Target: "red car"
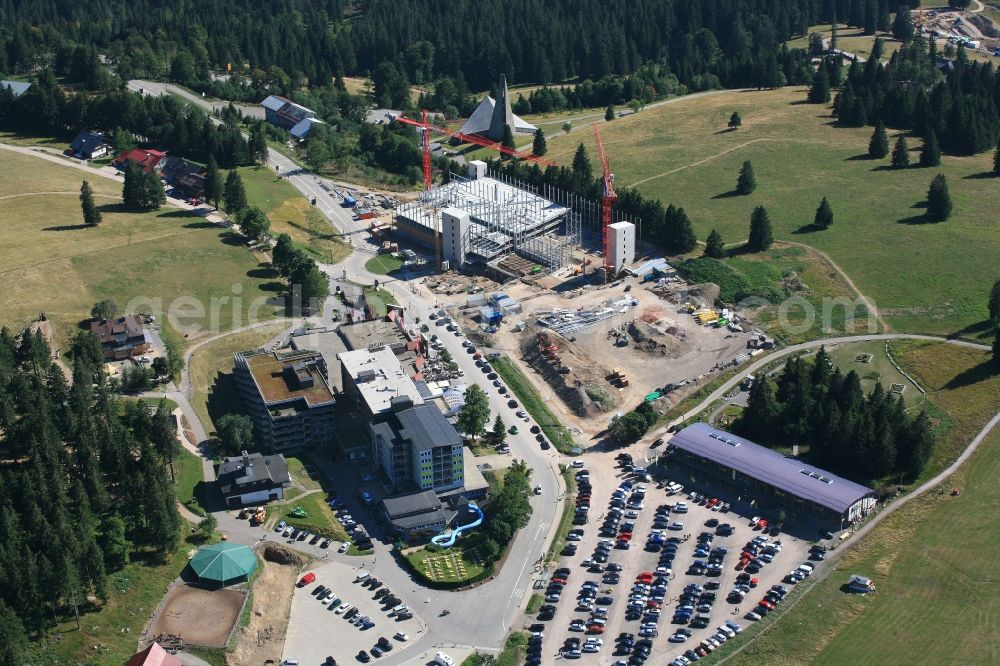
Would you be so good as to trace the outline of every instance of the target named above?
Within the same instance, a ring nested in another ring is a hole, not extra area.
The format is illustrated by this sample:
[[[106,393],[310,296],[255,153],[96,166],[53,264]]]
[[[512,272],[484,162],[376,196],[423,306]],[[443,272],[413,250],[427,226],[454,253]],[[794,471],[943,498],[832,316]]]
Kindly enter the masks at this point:
[[[714,506],[720,501],[714,497],[707,502],[706,507],[710,509]]]
[[[763,531],[767,529],[768,525],[768,520],[766,519],[760,519],[756,527],[757,528]]]
[[[565,585],[567,583],[567,579],[564,577],[554,576],[550,579],[552,583],[557,583]]]
[[[749,558],[741,558],[737,565],[736,564],[735,570],[740,571],[742,570],[749,564],[750,560]]]
[[[769,610],[773,610],[775,607],[775,605],[765,599],[762,599],[758,604],[759,606],[763,606],[769,609]]]
[[[652,582],[653,576],[652,572],[642,572],[637,576],[636,580],[641,583],[648,584]]]
[[[316,576],[314,572],[309,572],[303,576],[300,580],[297,585],[300,588],[304,587],[312,583],[316,580]]]
[[[594,634],[603,634],[605,630],[604,626],[600,625],[589,625],[587,628],[587,633]]]

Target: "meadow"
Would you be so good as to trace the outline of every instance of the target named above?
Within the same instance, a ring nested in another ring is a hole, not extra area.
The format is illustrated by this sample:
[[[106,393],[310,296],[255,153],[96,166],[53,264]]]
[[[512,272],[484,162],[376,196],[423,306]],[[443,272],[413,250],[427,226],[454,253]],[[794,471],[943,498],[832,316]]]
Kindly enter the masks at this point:
[[[259,271],[261,259],[242,245],[237,237],[191,213],[166,206],[158,211],[142,213],[121,208],[119,183],[94,175],[87,177],[104,218],[101,224],[91,229],[82,225],[78,193],[84,173],[27,155],[0,150],[0,171],[6,175],[0,184],[0,272],[7,286],[0,297],[0,324],[16,327],[24,326],[44,311],[54,328],[56,344],[64,345],[97,301],[112,297],[122,310],[137,297],[130,310],[144,310],[157,315],[157,320],[182,296],[201,305],[177,311],[176,328],[167,321],[168,333],[192,342],[212,331],[245,324],[253,302],[258,302],[254,315],[261,320],[275,317],[275,283]],[[231,299],[237,294],[243,301],[235,308]],[[213,298],[218,306],[212,311]]]
[[[986,315],[986,294],[997,276],[996,253],[1000,235],[994,208],[1000,197],[1000,179],[991,178],[992,153],[960,158],[944,156],[940,168],[890,169],[888,159],[875,161],[866,157],[871,128],[838,128],[829,106],[804,104],[806,90],[800,86],[768,91],[738,91],[695,98],[620,118],[602,126],[603,138],[618,185],[637,188],[642,194],[684,207],[702,241],[714,227],[728,244],[745,241],[753,208],[762,204],[769,211],[776,239],[804,243],[830,256],[874,303],[887,323],[895,330],[946,334],[976,332]],[[925,224],[922,206],[930,180],[939,172],[947,176],[955,209],[948,222]],[[566,165],[582,140],[594,164],[598,164],[592,134],[574,133],[549,140],[549,156]],[[753,195],[737,196],[733,190],[742,161],[752,160],[758,185]],[[832,227],[823,231],[812,228],[814,211],[824,196],[829,198],[836,218]],[[730,131],[726,124],[733,110],[740,112],[743,127]],[[910,136],[911,164],[919,160],[920,139]],[[898,132],[890,131],[891,143]]]

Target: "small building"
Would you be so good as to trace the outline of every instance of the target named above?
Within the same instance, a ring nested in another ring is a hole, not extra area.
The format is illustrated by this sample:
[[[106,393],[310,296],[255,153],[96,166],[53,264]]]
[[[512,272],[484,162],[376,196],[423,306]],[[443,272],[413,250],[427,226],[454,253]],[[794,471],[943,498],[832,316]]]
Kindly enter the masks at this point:
[[[249,351],[235,353],[234,375],[239,392],[254,422],[254,434],[263,450],[278,453],[325,445],[333,441],[334,433],[336,400],[326,377],[327,369],[322,354],[308,350],[278,352]]]
[[[404,405],[408,407],[423,404],[424,400],[412,379],[405,372],[399,360],[387,346],[378,345],[368,349],[360,349],[338,354],[343,378],[344,396],[354,401],[362,417],[373,423],[383,420]]]
[[[506,79],[505,75],[501,75],[495,98],[486,95],[459,131],[460,134],[480,136],[495,141],[502,141],[505,126],[510,128],[513,135],[522,134],[533,134],[537,128],[513,113]]]
[[[433,536],[442,531],[447,525],[448,520],[442,504],[436,493],[432,489],[383,499],[380,504],[382,519],[388,528],[397,536],[406,541],[413,541],[421,538]]]
[[[189,565],[201,583],[215,587],[221,587],[247,581],[257,567],[257,557],[249,547],[229,542],[228,541],[201,547],[190,561]]]
[[[30,82],[24,82],[5,80],[0,80],[0,87],[10,90],[14,97],[19,97],[25,93],[32,85]]]
[[[151,149],[146,149],[136,148],[129,151],[123,152],[113,161],[113,165],[120,170],[124,171],[130,161],[131,162],[138,164],[145,173],[160,173],[166,153]]]
[[[111,361],[122,360],[150,352],[152,348],[146,337],[145,332],[139,319],[136,315],[126,315],[115,319],[91,320],[90,329],[100,343],[105,360]]]
[[[229,508],[236,508],[271,501],[284,499],[284,490],[292,485],[286,460],[282,454],[270,455],[243,452],[240,456],[224,458],[217,470],[217,484]]]
[[[202,166],[179,157],[173,156],[166,156],[162,161],[160,171],[161,177],[175,189],[177,194],[184,198],[200,198],[204,196],[205,186],[205,170]]]
[[[178,657],[169,653],[161,646],[158,643],[154,642],[146,648],[132,655],[127,662],[125,666],[181,666],[182,663]]]
[[[261,102],[265,109],[265,119],[270,123],[289,130],[292,136],[298,140],[306,138],[315,123],[324,123],[317,116],[316,112],[281,96],[271,95]]]
[[[403,354],[406,350],[409,341],[402,327],[402,317],[388,318],[339,325],[337,331],[348,350],[367,350],[373,346],[384,345],[395,355]]]
[[[80,131],[71,143],[65,154],[81,159],[91,160],[92,159],[99,159],[110,154],[113,148],[106,137],[99,133],[87,131]]]
[[[758,506],[779,506],[785,509],[790,517],[803,516],[814,518],[827,525],[842,527],[857,522],[873,508],[876,502],[876,492],[871,489],[767,448],[699,421],[676,433],[668,444],[670,465],[684,468],[691,479],[708,483],[742,497],[756,500]]]

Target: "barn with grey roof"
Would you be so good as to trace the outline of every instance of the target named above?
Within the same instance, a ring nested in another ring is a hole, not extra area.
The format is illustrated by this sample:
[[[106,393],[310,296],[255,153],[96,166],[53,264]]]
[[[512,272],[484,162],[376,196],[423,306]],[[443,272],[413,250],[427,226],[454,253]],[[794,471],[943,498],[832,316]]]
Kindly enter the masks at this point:
[[[700,422],[678,431],[669,442],[668,453],[670,463],[686,467],[696,480],[722,487],[740,496],[754,498],[760,506],[780,505],[790,517],[805,516],[816,518],[829,525],[838,524],[842,526],[856,522],[872,509],[876,501],[875,491],[794,458],[788,457],[743,438]]]

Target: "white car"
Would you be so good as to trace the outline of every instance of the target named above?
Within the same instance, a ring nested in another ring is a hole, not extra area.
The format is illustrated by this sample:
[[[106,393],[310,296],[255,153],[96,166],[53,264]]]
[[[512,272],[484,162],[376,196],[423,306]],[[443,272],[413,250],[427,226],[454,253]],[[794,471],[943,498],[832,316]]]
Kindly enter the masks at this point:
[[[574,460],[571,464],[571,467],[576,468],[583,468],[585,463],[581,460],[577,459],[578,460]]]
[[[395,639],[401,641],[401,642],[405,642],[409,640],[409,636],[406,633],[402,632],[397,632],[394,636]]]
[[[343,542],[338,549],[338,553],[346,553],[349,548],[349,543],[347,542]]]
[[[335,609],[335,614],[341,615],[352,608],[353,606],[349,604],[342,604]]]
[[[536,485],[534,489],[534,494],[537,495],[541,495],[542,493],[542,488],[540,485]]]

